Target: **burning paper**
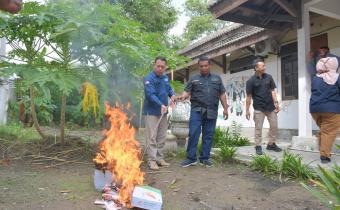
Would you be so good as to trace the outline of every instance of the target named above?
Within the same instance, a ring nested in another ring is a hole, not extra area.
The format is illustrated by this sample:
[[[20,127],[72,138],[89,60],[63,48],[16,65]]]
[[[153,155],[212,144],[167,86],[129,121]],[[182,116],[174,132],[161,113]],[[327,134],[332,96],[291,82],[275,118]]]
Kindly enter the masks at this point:
[[[106,103],[106,116],[111,124],[110,129],[105,131],[106,138],[100,143],[100,151],[96,156],[94,160],[97,167],[100,166],[102,170],[108,170],[113,174],[115,183],[118,187],[118,201],[126,207],[131,207],[132,194],[136,185],[142,185],[144,181],[144,173],[142,173],[140,169],[141,162],[141,150],[139,142],[135,138],[135,130],[131,125],[127,116],[123,111],[124,107],[117,106],[115,107],[111,107]]]

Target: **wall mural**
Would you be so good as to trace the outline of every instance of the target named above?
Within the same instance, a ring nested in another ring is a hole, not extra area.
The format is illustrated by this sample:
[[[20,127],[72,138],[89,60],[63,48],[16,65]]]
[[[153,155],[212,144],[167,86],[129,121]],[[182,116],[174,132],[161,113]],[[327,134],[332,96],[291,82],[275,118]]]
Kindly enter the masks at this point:
[[[246,84],[247,80],[251,77],[247,76],[237,76],[239,77],[234,77],[228,80],[227,81],[225,86],[226,88],[226,92],[229,105],[229,113],[235,115],[233,114],[234,112],[236,116],[240,117],[245,115],[245,111],[246,91]]]

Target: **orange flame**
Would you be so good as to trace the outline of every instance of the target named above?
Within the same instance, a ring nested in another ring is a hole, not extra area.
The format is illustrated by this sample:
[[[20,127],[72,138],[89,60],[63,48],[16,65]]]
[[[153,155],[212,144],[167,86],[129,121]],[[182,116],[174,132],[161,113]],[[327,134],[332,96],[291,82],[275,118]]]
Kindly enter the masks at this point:
[[[100,145],[100,153],[97,154],[94,162],[98,164],[106,165],[106,168],[112,172],[115,182],[120,185],[119,196],[119,201],[129,207],[131,202],[132,193],[135,186],[143,184],[144,180],[144,173],[140,171],[141,162],[141,150],[139,142],[135,138],[135,130],[131,125],[127,116],[118,105],[116,107],[112,107],[106,102],[106,115],[111,124],[111,128],[104,131],[106,137]]]

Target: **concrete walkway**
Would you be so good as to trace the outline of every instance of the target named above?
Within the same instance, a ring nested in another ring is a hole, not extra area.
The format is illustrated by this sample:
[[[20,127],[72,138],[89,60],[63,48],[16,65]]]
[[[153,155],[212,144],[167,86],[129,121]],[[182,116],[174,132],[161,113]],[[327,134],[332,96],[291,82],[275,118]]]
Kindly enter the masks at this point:
[[[322,164],[321,165],[319,152],[315,151],[309,151],[295,150],[290,148],[291,143],[281,143],[277,145],[283,149],[287,150],[291,153],[296,154],[302,156],[302,159],[303,163],[308,165],[313,168],[315,168],[319,165],[320,165],[326,168],[331,168],[335,163],[340,166],[340,154],[333,155],[331,158],[331,162],[327,164]],[[254,146],[244,146],[238,148],[237,153],[236,159],[241,161],[244,162],[251,162],[255,154],[255,150]],[[269,155],[270,157],[274,159],[281,160],[283,156],[283,152],[275,152],[266,150],[266,145],[262,145],[263,150],[265,154]]]

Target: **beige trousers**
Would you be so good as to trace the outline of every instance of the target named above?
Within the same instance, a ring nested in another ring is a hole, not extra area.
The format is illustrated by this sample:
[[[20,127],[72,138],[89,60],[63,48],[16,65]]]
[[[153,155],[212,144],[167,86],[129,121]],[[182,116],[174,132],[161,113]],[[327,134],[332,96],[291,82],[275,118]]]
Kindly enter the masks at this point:
[[[277,134],[278,126],[277,117],[277,113],[273,111],[271,112],[264,112],[256,110],[254,111],[255,131],[255,142],[257,146],[261,145],[262,139],[262,133],[263,123],[266,116],[268,121],[269,121],[270,127],[268,135],[269,140],[268,143],[269,144],[275,143]]]
[[[329,157],[331,156],[331,150],[335,140],[338,132],[340,128],[340,114],[332,113],[312,113],[312,116],[316,123],[320,129],[320,131],[318,135],[320,155],[322,156]]]
[[[167,119],[167,115],[165,114],[160,120],[161,116],[157,116],[147,115],[144,116],[145,120],[145,136],[146,144],[148,145],[147,152],[148,157],[148,161],[159,161],[164,158],[163,149],[165,145],[166,136],[167,132],[168,124]],[[158,121],[159,123],[158,128],[157,125]]]

